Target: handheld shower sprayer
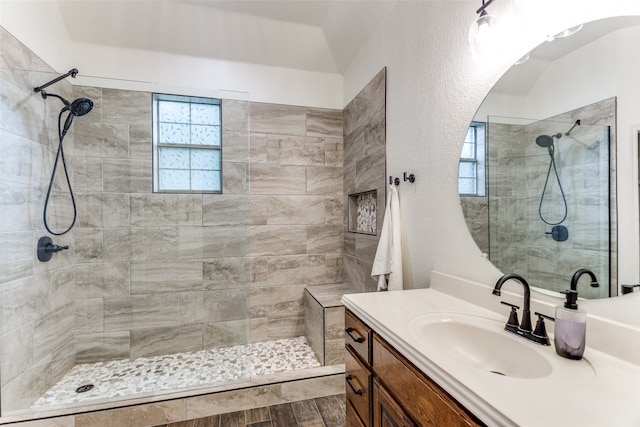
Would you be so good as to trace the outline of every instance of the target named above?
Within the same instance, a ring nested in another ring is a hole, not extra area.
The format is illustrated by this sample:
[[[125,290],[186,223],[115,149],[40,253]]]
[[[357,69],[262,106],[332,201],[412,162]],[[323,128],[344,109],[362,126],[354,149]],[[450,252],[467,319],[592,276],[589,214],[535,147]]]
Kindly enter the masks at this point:
[[[52,169],[50,181],[45,200],[43,211],[43,221],[46,230],[53,235],[59,236],[65,234],[73,228],[77,217],[77,208],[64,156],[63,141],[65,136],[72,125],[74,117],[85,115],[91,111],[93,107],[93,101],[87,98],[79,98],[71,102],[59,95],[45,92],[43,89],[69,76],[76,78],[78,70],[74,68],[67,73],[39,87],[34,88],[34,92],[40,92],[43,99],[50,97],[58,98],[64,105],[58,116],[58,147],[54,163]],[[50,229],[47,219],[47,213],[49,201],[58,164],[61,158],[73,209],[73,217],[71,223],[67,229],[61,232],[55,232]],[[68,113],[63,126],[62,124],[62,117],[65,112],[69,112]]]

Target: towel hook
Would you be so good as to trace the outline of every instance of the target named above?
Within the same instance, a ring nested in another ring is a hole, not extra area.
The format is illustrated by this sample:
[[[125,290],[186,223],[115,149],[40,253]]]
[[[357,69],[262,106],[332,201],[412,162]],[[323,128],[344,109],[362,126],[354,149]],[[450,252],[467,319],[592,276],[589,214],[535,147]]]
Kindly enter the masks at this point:
[[[408,175],[407,172],[404,172],[404,180],[405,182],[408,181],[411,183],[414,183],[415,181],[415,175],[412,173]]]
[[[400,183],[400,179],[398,177],[394,178],[391,176],[389,176],[389,185],[394,185],[398,186]]]

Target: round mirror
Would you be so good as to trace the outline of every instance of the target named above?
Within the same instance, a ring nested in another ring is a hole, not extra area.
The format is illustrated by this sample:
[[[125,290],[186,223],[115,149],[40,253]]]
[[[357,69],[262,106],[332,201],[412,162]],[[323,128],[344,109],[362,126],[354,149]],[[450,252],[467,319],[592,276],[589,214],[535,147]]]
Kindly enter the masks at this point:
[[[639,226],[638,205],[638,146],[640,138],[640,79],[637,74],[640,61],[640,17],[618,17],[591,22],[556,35],[526,55],[503,76],[486,97],[468,131],[460,158],[459,189],[463,211],[470,231],[479,247],[492,263],[504,273],[513,272],[521,274],[535,287],[558,292],[569,288],[572,275],[579,269],[588,268],[598,276],[599,287],[592,287],[587,275],[579,282],[580,297],[599,298],[618,295],[618,284],[638,281]],[[618,249],[625,252],[625,261],[618,257]]]

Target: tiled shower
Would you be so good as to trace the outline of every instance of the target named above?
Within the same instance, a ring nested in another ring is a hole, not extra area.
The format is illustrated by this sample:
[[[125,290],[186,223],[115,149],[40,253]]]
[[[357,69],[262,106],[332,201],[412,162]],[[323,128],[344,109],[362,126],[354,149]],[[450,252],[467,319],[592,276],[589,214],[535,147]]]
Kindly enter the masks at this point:
[[[358,291],[371,290],[368,274],[377,236],[346,233],[346,199],[351,192],[378,190],[378,203],[383,207],[385,190],[384,149],[384,72],[380,73],[344,111],[250,102],[248,94],[223,99],[223,194],[152,194],[151,93],[101,87],[73,86],[65,80],[48,89],[68,99],[87,97],[95,103],[92,112],[76,119],[64,143],[78,210],[77,224],[70,233],[53,239],[55,243],[71,247],[44,264],[35,259],[36,241],[46,233],[42,225],[42,206],[57,145],[57,116],[62,105],[33,93],[32,88],[55,78],[58,74],[0,27],[2,140],[5,150],[0,162],[0,184],[2,209],[0,270],[2,415],[26,410],[70,369],[88,363],[103,363],[144,357],[150,360],[167,355],[227,349],[289,340],[281,354],[304,335],[303,293],[306,286],[348,282]],[[71,214],[65,183],[58,179],[54,188],[49,217],[53,230],[63,228]]]

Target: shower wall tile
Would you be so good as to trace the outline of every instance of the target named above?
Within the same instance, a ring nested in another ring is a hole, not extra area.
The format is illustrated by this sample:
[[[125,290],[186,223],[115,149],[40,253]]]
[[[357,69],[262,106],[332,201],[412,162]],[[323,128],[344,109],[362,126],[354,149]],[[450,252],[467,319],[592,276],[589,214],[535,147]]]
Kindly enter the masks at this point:
[[[225,289],[200,292],[180,293],[179,312],[180,324],[209,323],[231,320],[241,320],[247,318],[247,299],[248,291],[244,289]]]
[[[179,294],[161,294],[157,295],[134,295],[122,297],[104,299],[104,314],[105,312],[104,325],[105,331],[119,331],[159,327],[177,326],[180,322],[180,299]]]
[[[254,287],[250,289],[249,300],[249,313],[252,318],[268,317],[270,323],[273,318],[280,317],[299,318],[303,313],[303,297],[305,285],[291,285],[289,286],[280,286]]]
[[[50,269],[49,276],[50,298],[51,309],[54,310],[69,303],[74,301],[76,288],[75,283],[74,266],[67,266],[51,270]]]
[[[132,158],[138,158],[145,159],[149,162],[152,157],[152,136],[151,127],[148,124],[144,125],[129,125],[129,156]]]
[[[75,232],[74,241],[74,253],[77,262],[100,262],[103,258],[103,231],[99,228],[80,228]]]
[[[309,285],[325,283],[325,258],[321,255],[302,255],[300,256],[278,257],[270,258],[268,262],[268,284],[274,286],[280,286],[288,284],[296,284]]]
[[[130,221],[132,226],[145,227],[172,226],[172,225],[183,226],[189,226],[202,225],[202,194],[190,195],[178,194],[174,195],[166,194],[132,194],[130,203],[131,211],[131,216]]]
[[[11,281],[32,274],[33,268],[33,250],[34,240],[32,231],[24,231],[22,232],[8,232],[0,233],[0,267],[3,273],[0,279],[0,283]]]
[[[143,193],[152,191],[152,167],[151,162],[141,159],[117,159],[105,158],[103,161],[103,191],[107,192],[124,193]]]
[[[379,109],[371,114],[368,121],[364,126],[364,155],[370,155],[385,149],[386,139],[386,110],[385,105],[379,106]]]
[[[323,138],[307,137],[297,137],[277,135],[267,135],[266,147],[267,163],[271,164],[286,165],[324,165],[325,161],[325,144]]]
[[[90,363],[120,359],[129,358],[130,352],[130,331],[113,331],[111,332],[104,332],[92,334],[76,334],[75,342],[77,363]]]
[[[312,254],[341,253],[343,249],[343,226],[323,225],[320,226],[307,226],[307,253]]]
[[[101,332],[104,330],[104,302],[103,298],[88,298],[84,299],[76,299],[75,304],[75,334],[87,334]]]
[[[200,260],[175,260],[173,261],[158,261],[136,262],[131,262],[131,274],[130,291],[131,295],[167,293],[188,291],[201,290],[203,285],[203,262]]]
[[[104,239],[105,261],[139,261],[159,259],[173,259],[179,256],[179,232],[178,228],[168,227],[149,227],[141,228],[137,227],[133,228],[124,228],[104,229]]]
[[[34,356],[35,360],[39,360],[50,354],[54,354],[60,348],[73,337],[73,330],[75,326],[75,307],[72,301],[67,304],[53,311],[48,315],[34,324]]]
[[[385,171],[385,155],[384,150],[379,150],[378,152],[367,156],[361,159],[356,161],[356,176],[355,180],[356,184],[356,192],[367,191],[378,188],[384,185],[386,176]]]
[[[324,198],[315,196],[269,196],[267,201],[268,209],[268,224],[277,225],[288,224],[286,225],[325,224]]]
[[[73,179],[74,191],[81,192],[101,192],[103,188],[103,162],[101,158],[85,157],[86,158],[79,157],[74,158]]]
[[[0,302],[2,307],[1,314],[1,325],[3,334],[30,322],[38,321],[42,317],[42,313],[49,313],[50,309],[49,292],[49,285],[48,281],[42,280],[35,280],[31,277],[26,277],[10,282],[4,283],[0,291]]]
[[[222,123],[224,131],[245,132],[249,130],[249,118],[250,111],[249,102],[240,100],[234,100],[222,99]]]
[[[286,338],[294,336],[303,336],[305,331],[304,316],[300,315],[295,317],[290,317],[276,316],[269,318],[268,335],[270,340],[274,340]]]
[[[225,321],[204,324],[203,335],[203,348],[207,348],[228,347],[238,345],[248,344],[250,335],[253,336],[253,330],[250,319],[243,319],[239,320]]]
[[[0,367],[2,371],[1,384],[3,387],[28,369],[34,363],[34,333],[33,322],[30,322],[0,337],[3,344],[0,348]]]
[[[261,163],[266,163],[267,161],[266,147],[267,141],[267,134],[250,133],[250,164]]]
[[[344,197],[340,196],[325,196],[325,224],[330,225],[342,225],[345,220],[346,216],[343,211],[344,211]]]
[[[331,136],[342,137],[343,133],[343,114],[342,110],[333,110],[308,108],[306,112],[307,116],[307,136]]]
[[[249,239],[247,233],[247,227],[221,227],[203,227],[201,231],[202,235],[202,257],[208,258],[232,257],[237,256],[246,256],[249,245]]]
[[[202,350],[202,343],[203,339],[202,328],[201,324],[191,324],[182,326],[163,328],[135,329],[131,331],[131,358],[155,356],[159,355],[175,353],[176,347],[182,352]]]
[[[239,132],[223,131],[222,138],[222,155],[225,162],[246,163],[250,162],[250,144],[249,142],[250,134],[245,131]]]
[[[251,168],[250,186],[252,194],[306,194],[306,168],[302,166],[263,164],[253,164]]]
[[[238,163],[228,162],[224,161],[222,167],[223,178],[222,179],[223,193],[232,194],[247,194],[249,187],[249,172],[247,163]]]
[[[32,53],[27,47],[18,41],[15,37],[2,27],[0,27],[0,44],[3,49],[0,59],[0,68],[11,70],[30,70],[34,72],[49,73],[55,73],[53,69],[37,56]],[[28,87],[36,87],[43,83],[35,84]]]
[[[152,101],[151,94],[147,92],[140,92],[125,90],[112,89],[102,88],[102,121],[105,123],[119,123],[133,125],[149,126],[151,122],[151,106]]]
[[[306,251],[306,226],[301,226],[270,225],[266,226],[253,226],[249,227],[249,254],[252,256],[287,255],[304,254]]]
[[[205,290],[248,287],[252,282],[252,258],[247,258],[237,257],[235,258],[218,258],[210,260],[205,260],[202,264],[202,282]]]
[[[343,167],[344,159],[344,143],[342,138],[338,139],[334,138],[326,138],[325,141],[325,166],[332,167]]]
[[[81,156],[124,158],[129,157],[129,129],[127,125],[123,124],[111,124],[90,122],[78,119],[74,124],[74,156]]]
[[[130,214],[131,208],[130,195],[125,193],[80,193],[77,195],[78,217],[78,227],[89,228],[118,227],[128,226],[130,222]]]
[[[123,296],[129,295],[130,284],[130,267],[128,262],[122,262],[120,263],[77,264],[74,268],[76,289],[76,298],[89,298]]]
[[[343,273],[344,267],[343,252],[333,254],[329,254],[325,255],[325,276],[326,278],[325,283],[335,283],[344,282]]]
[[[306,109],[302,107],[272,104],[262,103],[250,103],[251,132],[284,135],[297,135],[302,136],[306,135]]]
[[[9,412],[27,408],[50,387],[53,385],[51,373],[51,356],[48,356],[36,362],[12,381],[3,386],[1,392],[1,403],[3,410]]]
[[[337,195],[342,194],[343,182],[343,167],[307,167],[307,194],[330,195]]]
[[[251,196],[247,195],[209,194],[202,194],[202,225],[207,226],[236,226],[249,225],[251,222],[251,216],[253,212],[251,201]]]
[[[71,333],[67,335],[66,339],[52,354],[53,359],[50,366],[52,381],[55,383],[73,368],[76,364],[75,349],[75,335]]]

